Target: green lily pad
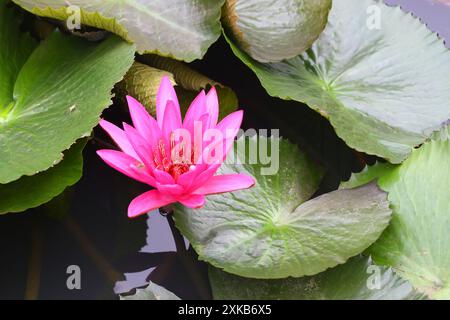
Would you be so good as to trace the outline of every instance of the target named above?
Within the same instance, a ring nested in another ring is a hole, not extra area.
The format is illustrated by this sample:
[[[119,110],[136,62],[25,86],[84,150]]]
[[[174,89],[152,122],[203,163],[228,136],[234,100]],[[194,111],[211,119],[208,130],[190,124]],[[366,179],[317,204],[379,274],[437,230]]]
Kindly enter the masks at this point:
[[[209,275],[214,299],[225,300],[235,300],[239,299],[246,300],[363,300],[402,300],[423,299],[424,295],[416,292],[408,282],[396,275],[391,268],[382,267],[373,264],[370,258],[362,256],[357,256],[352,258],[344,264],[313,276],[298,278],[289,278],[274,280],[265,280],[244,278],[227,273],[215,268],[209,268]]]
[[[369,250],[376,263],[391,266],[396,269],[401,276],[408,280],[419,290],[428,294],[432,298],[441,299],[450,299],[450,167],[449,163],[450,151],[450,140],[437,140],[428,142],[416,150],[412,154],[402,165],[382,170],[370,167],[365,172],[378,171],[374,176],[378,176],[378,185],[389,194],[389,199],[393,212],[392,222],[379,239]],[[355,187],[366,181],[354,178],[352,183],[347,183],[344,187]]]
[[[326,24],[329,11],[332,5],[332,0],[280,0],[276,1],[268,0],[226,0],[222,16],[224,25],[242,49],[255,59],[262,62],[275,62],[294,57],[310,48],[313,43],[324,29]]]
[[[377,180],[387,172],[392,170],[397,166],[386,162],[377,162],[372,166],[366,166],[361,172],[357,173],[353,173],[350,177],[348,181],[341,182],[340,189],[350,189],[358,186],[362,186],[375,180]]]
[[[180,300],[180,298],[174,294],[163,287],[156,284],[151,281],[146,288],[142,289],[136,289],[136,293],[133,295],[124,296],[120,296],[120,300]]]
[[[64,191],[64,189],[76,183],[82,176],[83,163],[82,152],[87,140],[85,138],[77,143],[64,153],[64,157],[62,161],[55,166],[45,171],[32,176],[25,177],[7,184],[0,184],[0,214],[26,211],[24,210],[36,207],[49,201]]]
[[[269,94],[277,97],[303,102],[329,119],[339,136],[352,148],[388,159],[391,163],[400,163],[409,155],[413,148],[424,142],[450,118],[450,92],[447,85],[450,81],[450,52],[445,47],[442,39],[430,31],[416,18],[403,12],[399,7],[390,7],[378,0],[334,0],[326,28],[310,50],[294,58],[276,63],[259,63],[248,56],[228,39],[234,53],[248,66],[254,71]]]
[[[18,10],[7,8],[5,1],[0,1],[0,73],[1,77],[0,86],[0,128],[3,120],[12,106],[14,84],[21,68],[35,48],[38,43],[29,34],[20,32],[20,24],[24,16]]]
[[[313,275],[345,262],[349,258],[360,253],[376,240],[387,225],[391,215],[386,194],[374,184],[351,190],[341,190],[320,196],[308,201],[318,188],[322,175],[321,170],[312,162],[297,147],[282,139],[272,138],[269,150],[280,156],[278,171],[266,175],[260,170],[265,166],[261,164],[261,160],[254,164],[249,164],[248,152],[237,152],[237,157],[242,164],[224,164],[219,170],[219,174],[242,173],[253,176],[256,180],[256,185],[252,189],[209,196],[206,204],[203,208],[194,210],[179,205],[175,211],[176,225],[189,240],[201,259],[228,272],[251,278],[282,278],[290,276],[298,277],[306,275]],[[243,150],[238,144],[246,141],[249,150],[258,147],[252,154],[258,154],[267,143],[267,138],[255,136],[247,139],[241,139],[235,146],[236,151]]]
[[[7,79],[7,84],[2,86],[0,103],[0,183],[5,184],[18,179],[25,175],[32,175],[50,168],[62,160],[62,152],[70,147],[77,139],[89,135],[93,127],[98,123],[101,112],[111,104],[111,90],[116,82],[120,81],[134,60],[134,47],[114,35],[98,45],[75,37],[66,36],[56,32],[47,40],[41,43],[33,52],[22,43],[27,36],[17,39],[17,24],[1,24],[0,35],[0,61],[6,61],[14,68],[0,67],[0,79]],[[4,5],[0,5],[0,22],[8,19],[10,12]],[[22,47],[28,48],[28,53],[32,53],[26,58]],[[15,52],[20,52],[18,59]]]
[[[224,0],[155,0],[149,1],[127,0],[72,0],[68,2],[57,0],[13,0],[28,11],[38,15],[66,21],[71,21],[79,14],[83,24],[114,32],[127,40],[136,44],[137,49],[140,53],[151,52],[188,61],[200,58],[205,54],[209,46],[216,41],[220,34],[221,28],[220,21],[221,9]],[[74,11],[78,7],[80,12]]]

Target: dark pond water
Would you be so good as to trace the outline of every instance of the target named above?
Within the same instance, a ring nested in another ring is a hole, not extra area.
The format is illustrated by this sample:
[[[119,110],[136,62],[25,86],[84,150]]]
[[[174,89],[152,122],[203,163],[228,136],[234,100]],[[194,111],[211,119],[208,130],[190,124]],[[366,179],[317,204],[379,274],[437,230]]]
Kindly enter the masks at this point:
[[[130,200],[145,190],[144,186],[125,177],[101,163],[95,154],[95,150],[105,145],[106,138],[100,131],[95,130],[96,139],[90,141],[84,152],[84,175],[80,182],[51,204],[19,214],[0,216],[0,299],[19,299],[28,298],[51,299],[117,299],[115,292],[126,292],[136,287],[143,286],[149,280],[164,286],[182,298],[207,299],[211,297],[205,264],[197,262],[195,254],[177,232],[173,232],[166,218],[155,212],[147,216],[132,220],[126,218],[126,209]],[[279,128],[283,122],[282,135],[297,143],[326,168],[328,172],[319,192],[332,190],[353,171],[361,169],[364,163],[374,161],[352,151],[337,137],[327,121],[311,110],[296,103],[269,98],[255,76],[234,57],[224,40],[220,39],[209,51],[204,60],[194,63],[195,68],[209,76],[233,88],[239,96],[241,106],[246,112],[244,128]],[[413,12],[444,38],[450,39],[450,8],[424,0],[388,0],[388,4],[401,4],[404,10]],[[81,290],[69,290],[66,285],[67,267],[75,264],[81,268]],[[103,114],[109,120],[119,122],[127,118],[127,114],[114,105]]]

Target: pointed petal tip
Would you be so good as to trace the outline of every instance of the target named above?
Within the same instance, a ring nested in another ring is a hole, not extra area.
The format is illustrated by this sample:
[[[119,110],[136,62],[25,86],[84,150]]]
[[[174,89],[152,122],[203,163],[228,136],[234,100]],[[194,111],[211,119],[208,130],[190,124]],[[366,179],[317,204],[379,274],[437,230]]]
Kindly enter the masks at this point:
[[[133,115],[138,115],[143,112],[147,113],[148,115],[148,112],[142,104],[142,103],[135,98],[129,95],[127,95],[126,98],[128,106],[133,119]]]
[[[217,91],[215,87],[216,86],[211,86],[211,87],[208,92],[208,96],[210,94],[215,95],[213,94],[217,95]]]
[[[159,88],[161,90],[171,90],[168,92],[172,92],[173,89],[174,91],[174,86],[172,81],[171,80],[168,75],[164,75],[161,79],[160,85]]]
[[[236,113],[234,114],[241,116],[242,118],[244,114],[244,110],[240,109],[232,113]]]
[[[136,102],[140,103],[137,99],[130,95],[126,95],[126,97],[127,101]]]
[[[125,122],[122,122],[122,125],[125,131],[126,130],[128,129],[129,131],[130,128],[134,128],[134,127]]]
[[[106,120],[102,119],[100,119],[99,124],[100,127],[105,131],[109,133],[110,130],[109,129],[113,127],[114,126],[115,126],[114,124]]]
[[[148,212],[140,212],[142,213],[130,211],[130,209],[128,209],[128,218],[129,218],[133,219],[138,217],[147,213]]]
[[[140,103],[138,100],[133,97],[129,95],[126,95],[126,99],[129,106],[137,104],[141,104]]]
[[[255,181],[254,177],[242,174],[241,174],[243,181],[244,179],[247,183],[247,187],[245,189],[251,188],[255,186],[256,184],[256,179]]]
[[[157,189],[153,189],[142,194],[138,196],[132,200],[128,207],[128,218],[134,218],[174,202],[174,200],[171,196],[160,193]]]
[[[96,154],[101,157],[101,155],[103,150],[98,150],[97,149]]]
[[[97,150],[96,153],[97,155],[103,159],[105,155],[106,154],[110,152],[112,150],[108,149],[99,149],[101,150]]]
[[[168,75],[163,75],[163,77],[161,79],[161,83],[168,83],[172,84]]]
[[[179,104],[176,92],[174,88],[172,83],[166,74],[161,80],[156,97],[156,119],[161,129],[163,128],[163,122],[166,106],[171,100],[179,110]]]

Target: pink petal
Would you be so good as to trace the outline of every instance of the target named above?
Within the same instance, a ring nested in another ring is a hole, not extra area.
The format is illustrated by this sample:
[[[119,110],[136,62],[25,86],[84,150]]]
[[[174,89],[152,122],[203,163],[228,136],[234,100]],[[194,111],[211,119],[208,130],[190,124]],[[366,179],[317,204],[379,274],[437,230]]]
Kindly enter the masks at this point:
[[[133,148],[146,167],[150,169],[155,167],[153,160],[153,153],[150,145],[147,140],[144,139],[135,128],[123,122],[124,130]]]
[[[203,114],[199,119],[194,121],[193,131],[191,133],[192,141],[193,145],[192,152],[194,153],[194,157],[193,162],[197,164],[202,163],[202,158],[201,156],[203,153],[205,143],[204,138],[204,134],[207,128],[209,119],[209,114]]]
[[[183,127],[191,132],[191,134],[193,133],[194,121],[198,120],[202,115],[208,113],[206,102],[206,96],[204,90],[202,90],[191,103],[188,109],[184,118]]]
[[[169,194],[177,197],[183,195],[181,194],[185,194],[184,188],[180,185],[176,184],[163,184],[157,183],[157,188],[161,193],[165,194]]]
[[[185,190],[190,190],[195,181],[195,180],[199,174],[206,170],[208,166],[205,164],[197,164],[194,169],[180,175],[177,182],[179,185],[183,186]]]
[[[109,166],[135,180],[148,184],[152,186],[156,186],[156,183],[153,177],[150,176],[146,171],[143,164],[137,160],[126,154],[122,152],[113,150],[98,150],[97,153]]]
[[[157,190],[151,190],[140,195],[134,199],[133,199],[128,208],[128,217],[133,218],[146,213],[153,210],[160,208],[169,204],[175,201],[173,197],[169,195],[162,194]]]
[[[173,101],[168,101],[165,111],[164,116],[163,124],[161,130],[162,128],[163,135],[165,138],[167,142],[170,146],[170,136],[173,131],[182,127],[182,123],[180,109],[175,105]]]
[[[239,111],[234,112],[225,117],[222,121],[217,124],[216,129],[221,130],[224,135],[226,139],[235,137],[242,123],[243,115],[243,110],[239,110]]]
[[[239,110],[230,114],[223,119],[215,128],[222,132],[224,139],[223,143],[224,145],[224,159],[233,145],[235,138],[239,131],[242,122],[243,116],[243,111]]]
[[[190,208],[198,208],[202,207],[205,203],[205,197],[202,195],[192,195],[188,197],[181,200],[182,199],[178,199],[179,202],[184,205]]]
[[[176,184],[174,178],[168,173],[162,170],[157,169],[153,169],[153,174],[155,178],[159,183],[164,184],[168,184],[168,185],[172,184]]]
[[[130,113],[134,126],[143,138],[147,140],[152,147],[156,147],[158,142],[161,138],[162,134],[160,129],[156,121],[138,101],[131,96],[127,96]]]
[[[242,189],[246,189],[252,187],[255,183],[254,178],[243,174],[230,174],[228,175],[220,175],[211,177],[208,181],[196,190],[195,189],[194,194],[202,194],[206,195],[219,193],[230,192]]]
[[[168,76],[164,76],[161,81],[161,83],[157,94],[156,101],[156,110],[158,126],[159,125],[161,129],[163,126],[163,122],[165,111],[168,101],[172,101],[175,105],[179,111],[179,104],[176,93]]]
[[[118,127],[111,123],[105,120],[101,120],[99,124],[109,135],[123,152],[134,158],[138,160],[140,160],[140,159],[134,150],[127,137],[124,131]]]
[[[200,173],[195,179],[192,183],[189,190],[188,191],[197,189],[207,182],[214,175],[221,165],[222,164],[214,164],[212,165],[208,165],[207,169]]]
[[[206,100],[207,110],[210,115],[209,127],[215,127],[217,124],[219,113],[219,103],[217,94],[216,89],[212,87],[206,96]]]

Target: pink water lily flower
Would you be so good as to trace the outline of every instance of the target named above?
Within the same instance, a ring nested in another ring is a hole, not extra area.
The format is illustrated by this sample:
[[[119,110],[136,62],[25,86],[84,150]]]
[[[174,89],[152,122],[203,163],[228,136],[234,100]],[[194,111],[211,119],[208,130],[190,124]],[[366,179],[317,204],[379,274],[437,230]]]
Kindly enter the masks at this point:
[[[161,207],[177,202],[191,208],[199,208],[205,204],[205,195],[234,191],[251,187],[255,182],[252,177],[242,174],[215,175],[232,145],[242,122],[243,112],[239,111],[230,114],[218,123],[219,105],[216,91],[213,87],[206,95],[203,90],[192,102],[183,121],[181,116],[179,103],[174,89],[169,79],[165,76],[161,82],[156,100],[156,121],[138,101],[129,96],[127,98],[133,126],[123,123],[123,130],[109,122],[101,120],[100,125],[110,136],[121,150],[98,150],[98,154],[107,164],[131,178],[155,188],[136,197],[129,205],[128,216],[135,217]]]

